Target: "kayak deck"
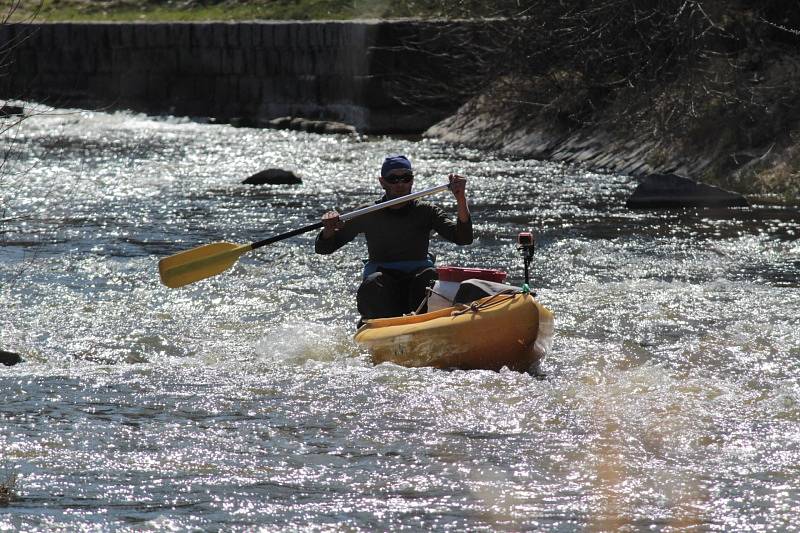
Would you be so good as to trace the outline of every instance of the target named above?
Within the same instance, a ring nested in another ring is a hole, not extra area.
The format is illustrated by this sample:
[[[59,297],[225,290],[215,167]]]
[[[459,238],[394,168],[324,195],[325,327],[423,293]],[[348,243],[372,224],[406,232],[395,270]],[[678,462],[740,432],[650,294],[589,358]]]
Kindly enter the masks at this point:
[[[409,367],[422,367],[499,370],[504,367],[519,371],[531,371],[549,348],[552,340],[553,326],[553,314],[534,299],[529,293],[498,294],[477,300],[469,306],[451,307],[425,314],[368,320],[356,333],[355,340],[369,349],[374,363],[390,362]]]

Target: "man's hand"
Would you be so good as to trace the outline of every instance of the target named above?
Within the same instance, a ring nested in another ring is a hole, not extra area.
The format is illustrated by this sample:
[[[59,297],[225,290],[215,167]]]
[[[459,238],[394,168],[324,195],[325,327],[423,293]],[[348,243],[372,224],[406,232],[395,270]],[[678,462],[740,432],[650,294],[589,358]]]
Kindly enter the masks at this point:
[[[458,219],[466,224],[470,219],[470,215],[466,195],[466,177],[455,174],[450,174],[448,178],[450,182],[450,189],[455,197],[457,202],[458,212]]]
[[[453,193],[457,200],[466,200],[466,184],[467,178],[456,174],[450,174],[448,177],[450,184],[450,189],[452,193]]]
[[[331,238],[335,234],[336,230],[341,228],[344,224],[339,217],[339,213],[335,211],[329,211],[322,216],[323,230],[322,238]]]

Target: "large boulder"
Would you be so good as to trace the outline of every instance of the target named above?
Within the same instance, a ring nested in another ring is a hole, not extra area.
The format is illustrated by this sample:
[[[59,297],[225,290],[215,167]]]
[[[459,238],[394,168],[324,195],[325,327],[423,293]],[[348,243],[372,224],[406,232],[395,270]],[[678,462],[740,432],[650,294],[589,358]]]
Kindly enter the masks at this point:
[[[0,364],[7,366],[12,366],[23,361],[19,354],[3,350],[0,349]]]
[[[701,207],[748,207],[749,203],[745,197],[740,194],[709,185],[697,182],[689,178],[672,174],[650,174],[642,181],[627,201],[626,206],[631,209],[672,208]]]
[[[283,185],[288,184],[301,184],[302,180],[293,172],[275,168],[272,168],[263,170],[243,180],[243,184],[259,185],[266,184],[274,185],[279,184]]]

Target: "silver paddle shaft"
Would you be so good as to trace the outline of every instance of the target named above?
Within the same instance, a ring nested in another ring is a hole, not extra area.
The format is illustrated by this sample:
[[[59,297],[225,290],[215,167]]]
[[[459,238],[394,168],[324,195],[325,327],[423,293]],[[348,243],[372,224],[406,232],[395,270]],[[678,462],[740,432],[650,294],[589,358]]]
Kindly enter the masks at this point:
[[[449,188],[449,183],[436,186],[425,190],[375,204],[339,216],[340,220],[345,221],[364,215],[369,213],[401,204],[426,196],[434,194]]]

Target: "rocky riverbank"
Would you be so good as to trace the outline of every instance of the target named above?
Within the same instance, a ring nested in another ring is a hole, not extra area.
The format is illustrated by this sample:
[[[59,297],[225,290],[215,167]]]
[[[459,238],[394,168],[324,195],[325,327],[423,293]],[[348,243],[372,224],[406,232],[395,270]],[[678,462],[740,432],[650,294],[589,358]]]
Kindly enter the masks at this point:
[[[674,173],[751,195],[768,195],[780,202],[797,203],[800,190],[800,30],[800,14],[788,9],[784,0],[772,0],[756,5],[741,1],[724,2],[715,0],[658,3],[610,1],[593,8],[532,1],[539,9],[535,18],[510,20],[502,27],[502,39],[513,44],[504,49],[498,38],[480,68],[492,76],[474,79],[480,91],[454,115],[429,128],[427,135],[520,156],[561,161],[640,176],[656,173]],[[469,80],[467,69],[461,78]]]
[[[777,109],[762,116],[762,121],[750,124],[748,129],[758,131],[760,135],[741,135],[742,125],[712,114],[675,116],[676,123],[694,123],[692,128],[676,129],[667,134],[646,124],[657,124],[656,111],[643,104],[634,111],[641,120],[624,128],[606,121],[606,114],[613,112],[613,106],[598,111],[592,125],[570,127],[554,122],[544,113],[521,120],[519,106],[496,100],[496,93],[490,90],[461,107],[458,112],[428,129],[426,135],[450,142],[499,151],[509,155],[572,163],[596,170],[605,170],[643,177],[653,173],[674,173],[748,194],[762,196],[773,201],[797,204],[800,193],[800,119],[783,115],[778,120],[775,115],[782,112],[780,102],[774,102]],[[788,54],[780,60],[781,77],[791,77],[800,88],[800,55]],[[664,97],[670,91],[664,90],[660,97]]]

